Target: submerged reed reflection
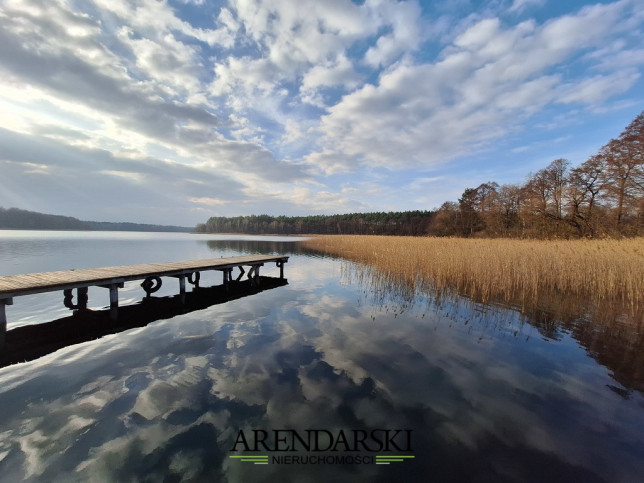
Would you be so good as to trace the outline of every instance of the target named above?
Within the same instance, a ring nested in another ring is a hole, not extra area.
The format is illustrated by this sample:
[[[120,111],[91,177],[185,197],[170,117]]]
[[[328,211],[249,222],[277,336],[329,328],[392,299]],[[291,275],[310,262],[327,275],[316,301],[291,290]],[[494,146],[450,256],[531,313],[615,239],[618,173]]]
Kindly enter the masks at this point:
[[[439,311],[444,307],[452,307],[454,303],[467,301],[474,317],[466,317],[461,323],[468,326],[477,313],[493,313],[493,317],[485,317],[488,322],[486,329],[512,334],[515,338],[522,335],[522,326],[527,323],[536,328],[543,337],[557,341],[569,333],[595,360],[612,371],[613,377],[629,391],[636,390],[644,393],[644,308],[640,307],[635,311],[619,301],[601,301],[584,299],[559,293],[543,293],[538,304],[519,307],[502,302],[485,303],[445,289],[433,293],[408,280],[392,277],[375,267],[344,261],[342,265],[342,274],[344,282],[360,284],[366,303],[376,306],[379,312],[391,313],[395,316],[413,308],[423,317],[428,313]],[[472,325],[467,332],[472,333]]]

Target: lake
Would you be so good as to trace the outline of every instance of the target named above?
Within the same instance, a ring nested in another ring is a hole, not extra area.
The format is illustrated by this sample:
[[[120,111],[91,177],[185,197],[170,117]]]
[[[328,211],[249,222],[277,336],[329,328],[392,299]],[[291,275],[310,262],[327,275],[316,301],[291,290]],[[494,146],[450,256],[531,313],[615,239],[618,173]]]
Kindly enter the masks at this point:
[[[4,481],[176,481],[283,482],[318,481],[627,482],[640,481],[644,472],[644,334],[642,324],[617,315],[609,321],[593,321],[588,314],[564,321],[544,313],[530,317],[505,307],[481,305],[456,296],[437,300],[429,294],[408,294],[373,284],[355,264],[307,251],[292,237],[221,236],[163,233],[0,231],[0,275],[256,254],[278,254],[291,256],[284,269],[288,284],[172,316],[66,347],[30,361],[0,368],[0,478]],[[8,330],[28,328],[71,316],[58,292],[16,298],[7,309]],[[144,294],[138,282],[128,282],[120,292],[120,304],[141,307]],[[109,304],[107,289],[89,288],[89,308],[99,312]],[[175,279],[167,279],[153,298],[170,300],[179,290]],[[200,285],[221,284],[221,272],[203,272]],[[277,278],[280,269],[266,264],[261,275]]]

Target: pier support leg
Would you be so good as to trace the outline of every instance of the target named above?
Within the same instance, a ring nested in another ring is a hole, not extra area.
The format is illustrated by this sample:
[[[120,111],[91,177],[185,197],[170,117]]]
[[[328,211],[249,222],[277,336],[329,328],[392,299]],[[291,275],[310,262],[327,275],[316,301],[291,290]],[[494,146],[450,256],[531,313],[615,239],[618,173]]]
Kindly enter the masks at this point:
[[[186,304],[186,297],[185,292],[186,294],[186,288],[185,284],[186,278],[184,275],[178,276],[179,280],[179,286],[180,300],[182,304]]]
[[[280,269],[280,279],[284,280],[284,261],[280,261],[276,262],[277,267],[281,268]]]
[[[256,265],[252,265],[250,270],[248,272],[247,278],[251,281],[251,285],[254,286],[260,286],[259,269],[262,264],[258,264]]]
[[[4,334],[7,329],[7,322],[6,313],[5,309],[6,305],[13,305],[13,298],[7,298],[3,299],[0,299],[0,337],[2,337],[2,343],[4,339]]]
[[[110,309],[109,317],[112,321],[116,321],[118,318],[118,308],[119,304],[118,299],[118,289],[124,287],[124,282],[118,282],[105,285],[101,285],[101,287],[109,289]]]
[[[118,291],[119,285],[109,285],[110,308],[110,319],[114,321],[118,318]]]
[[[186,302],[186,276],[185,274],[181,274],[179,275],[172,275],[172,277],[177,278],[179,281],[179,296],[181,304],[185,304]],[[187,276],[190,277],[191,273]],[[187,279],[190,280],[190,278]]]
[[[227,268],[222,270],[223,274],[223,284],[226,291],[229,291],[229,287],[230,283],[232,280],[232,273],[233,269],[231,268]]]

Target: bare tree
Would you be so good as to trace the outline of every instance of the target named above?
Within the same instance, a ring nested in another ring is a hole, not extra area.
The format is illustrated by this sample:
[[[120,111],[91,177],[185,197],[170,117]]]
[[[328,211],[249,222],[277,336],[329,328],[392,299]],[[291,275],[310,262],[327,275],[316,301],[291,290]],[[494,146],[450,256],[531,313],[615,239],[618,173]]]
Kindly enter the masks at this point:
[[[594,155],[579,166],[571,170],[567,179],[567,199],[570,211],[568,218],[570,222],[578,231],[579,236],[595,236],[596,228],[594,220],[596,200],[605,187],[603,179],[603,174],[606,168],[603,158],[598,155]]]
[[[644,193],[644,111],[630,124],[626,128],[617,139],[612,140],[600,149],[598,155],[602,157],[606,167],[603,180],[607,190],[607,195],[614,207],[614,217],[616,228],[622,232],[625,219],[628,215],[634,215]]]
[[[553,161],[545,168],[530,176],[523,189],[526,197],[526,202],[523,215],[533,219],[528,221],[536,231],[536,236],[551,236],[559,234],[563,219],[564,197],[568,167],[571,162],[561,158]]]
[[[494,235],[511,236],[523,236],[523,229],[524,225],[521,221],[520,215],[524,200],[523,192],[519,185],[501,185],[496,191],[496,198],[494,206],[494,210],[492,218],[488,224],[491,228]]]

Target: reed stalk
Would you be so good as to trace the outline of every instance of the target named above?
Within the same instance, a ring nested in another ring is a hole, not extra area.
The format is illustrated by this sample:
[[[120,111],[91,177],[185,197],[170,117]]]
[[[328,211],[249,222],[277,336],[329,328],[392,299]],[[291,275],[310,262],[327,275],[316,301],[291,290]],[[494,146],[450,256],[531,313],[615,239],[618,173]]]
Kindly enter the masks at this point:
[[[368,266],[375,275],[420,291],[431,291],[441,293],[447,290],[454,291],[482,302],[500,301],[511,304],[536,305],[541,297],[550,294],[566,295],[596,301],[619,302],[634,311],[641,307],[644,297],[644,238],[597,240],[547,240],[481,239],[345,235],[318,236],[303,243],[308,247],[329,254],[342,257]]]

